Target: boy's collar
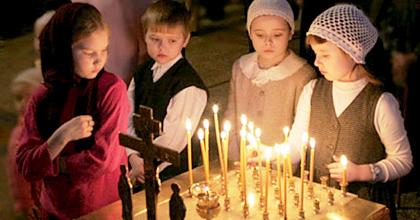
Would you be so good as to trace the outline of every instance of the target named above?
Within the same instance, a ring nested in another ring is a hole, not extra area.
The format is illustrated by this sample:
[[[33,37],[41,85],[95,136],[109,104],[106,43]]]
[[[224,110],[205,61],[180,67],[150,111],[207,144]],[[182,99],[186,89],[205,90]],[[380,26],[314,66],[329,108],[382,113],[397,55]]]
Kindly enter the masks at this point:
[[[168,69],[172,66],[179,60],[183,58],[183,57],[182,53],[179,53],[175,58],[163,64],[161,64],[157,62],[155,62],[151,68],[152,71],[153,69],[153,71],[158,68],[168,68]]]

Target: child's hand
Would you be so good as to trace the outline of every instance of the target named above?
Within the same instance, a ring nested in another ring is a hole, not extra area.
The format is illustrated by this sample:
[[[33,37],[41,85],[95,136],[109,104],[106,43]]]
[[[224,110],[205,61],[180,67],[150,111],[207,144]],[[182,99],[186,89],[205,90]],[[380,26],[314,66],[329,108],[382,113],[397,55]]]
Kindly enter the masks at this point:
[[[333,158],[335,162],[328,164],[327,167],[328,168],[330,173],[330,177],[338,182],[341,182],[342,180],[343,167],[339,160],[339,158],[335,156],[333,156]],[[351,182],[358,181],[358,179],[359,165],[353,163],[352,161],[348,160],[347,164],[346,175],[347,182]]]
[[[136,181],[142,183],[144,183],[145,179],[144,174],[144,163],[142,158],[141,158],[136,154],[132,154],[131,156],[130,154],[129,160],[131,167],[132,168],[129,173],[129,177],[132,183]]]
[[[63,140],[72,141],[77,140],[91,136],[92,134],[94,124],[95,124],[90,115],[82,115],[73,118],[62,125],[58,128],[56,132],[61,132],[63,136]]]
[[[62,125],[57,129],[47,141],[48,145],[48,150],[50,154],[51,159],[55,159],[65,146],[68,142],[72,141],[77,140],[91,136],[92,134],[94,123],[90,115],[82,115],[73,118]]]

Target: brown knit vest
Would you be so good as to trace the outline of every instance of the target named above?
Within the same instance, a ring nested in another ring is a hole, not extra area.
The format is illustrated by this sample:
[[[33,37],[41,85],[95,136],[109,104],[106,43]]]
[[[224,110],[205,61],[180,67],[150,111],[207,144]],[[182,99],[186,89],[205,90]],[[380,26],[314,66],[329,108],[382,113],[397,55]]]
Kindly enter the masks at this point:
[[[343,154],[351,161],[356,164],[364,164],[373,163],[385,158],[385,153],[384,148],[374,126],[374,119],[376,106],[379,98],[383,92],[380,88],[369,83],[365,87],[342,113],[337,119],[333,103],[332,90],[332,82],[326,80],[323,78],[317,81],[313,93],[311,101],[311,111],[309,127],[309,135],[315,138],[317,145],[315,149],[315,166],[314,180],[319,181],[319,176],[330,175],[326,165],[333,162],[333,155],[339,156]],[[337,186],[336,181],[331,181],[331,186]]]

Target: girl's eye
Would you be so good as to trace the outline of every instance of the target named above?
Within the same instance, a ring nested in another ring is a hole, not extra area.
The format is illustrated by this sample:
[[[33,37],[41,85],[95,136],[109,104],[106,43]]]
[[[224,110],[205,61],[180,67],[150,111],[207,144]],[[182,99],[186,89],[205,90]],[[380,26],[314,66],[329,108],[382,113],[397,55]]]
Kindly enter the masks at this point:
[[[172,40],[169,40],[170,43],[176,43],[176,40],[170,39]]]

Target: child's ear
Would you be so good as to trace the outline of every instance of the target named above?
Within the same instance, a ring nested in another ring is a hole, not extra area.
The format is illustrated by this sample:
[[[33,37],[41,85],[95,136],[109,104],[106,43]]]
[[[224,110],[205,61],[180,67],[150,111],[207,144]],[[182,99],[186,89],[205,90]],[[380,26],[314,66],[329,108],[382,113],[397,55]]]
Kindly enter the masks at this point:
[[[191,32],[190,34],[189,32],[185,39],[183,46],[183,48],[186,48],[189,42],[191,36]]]

